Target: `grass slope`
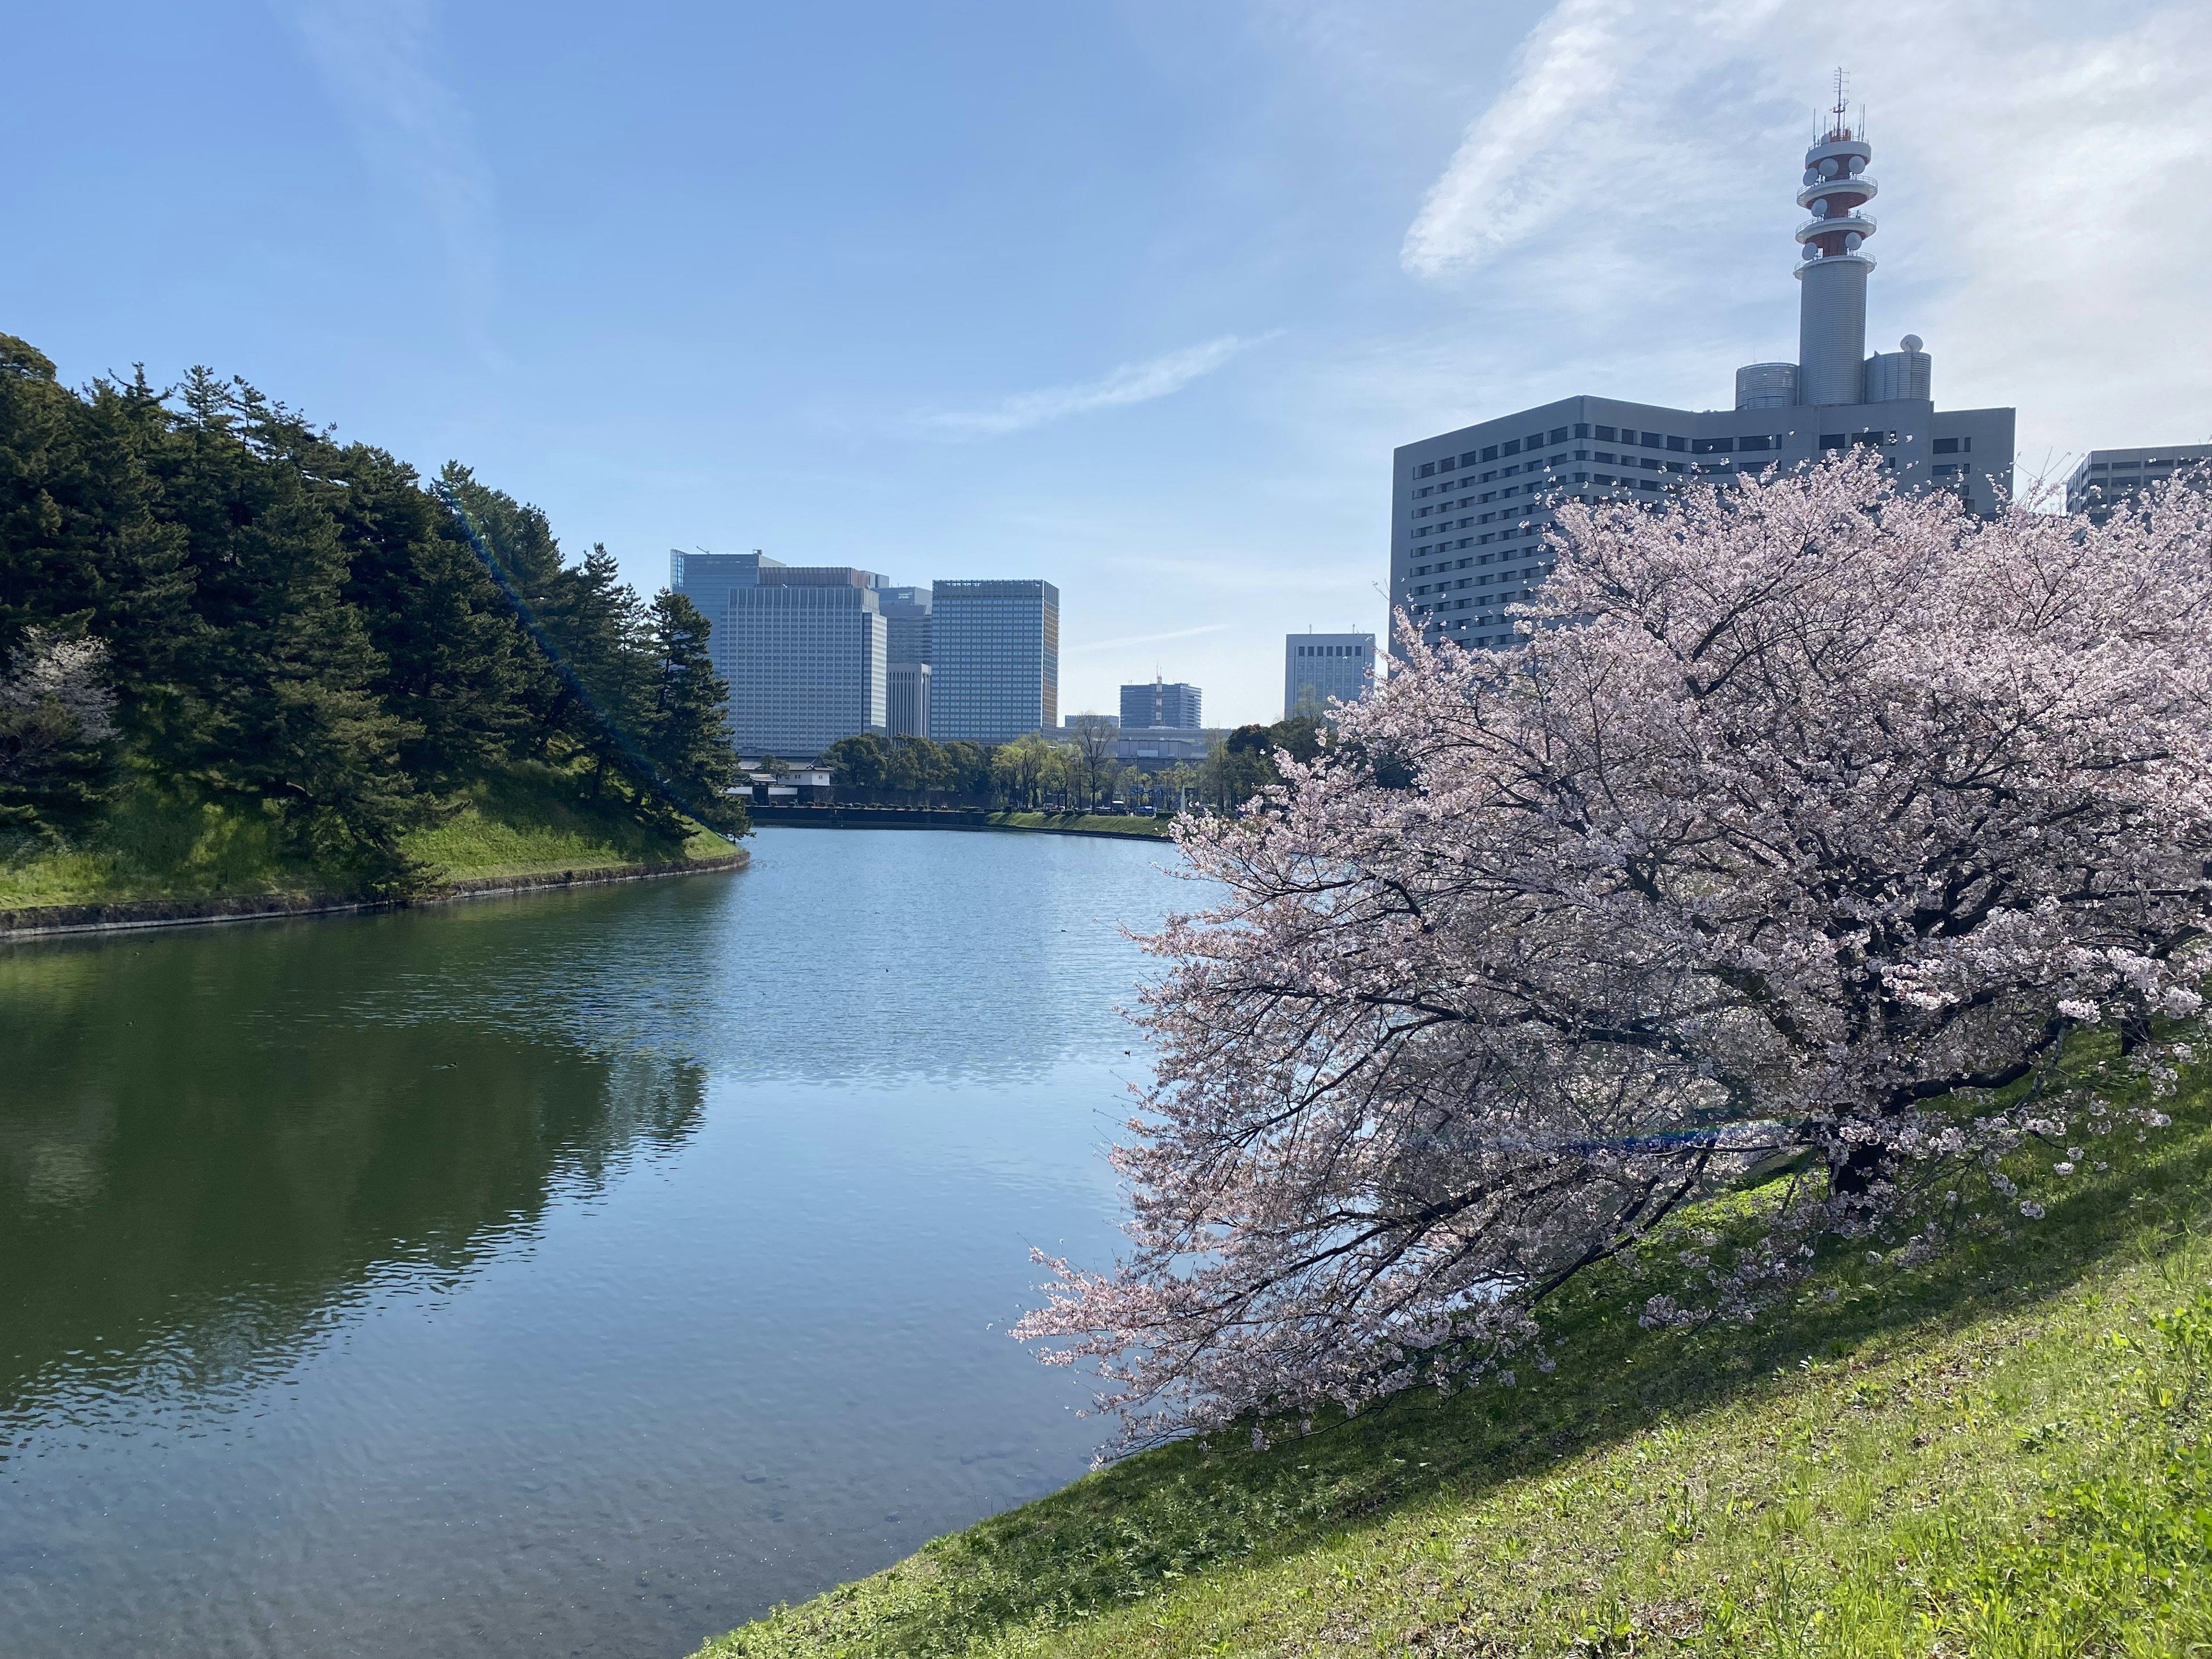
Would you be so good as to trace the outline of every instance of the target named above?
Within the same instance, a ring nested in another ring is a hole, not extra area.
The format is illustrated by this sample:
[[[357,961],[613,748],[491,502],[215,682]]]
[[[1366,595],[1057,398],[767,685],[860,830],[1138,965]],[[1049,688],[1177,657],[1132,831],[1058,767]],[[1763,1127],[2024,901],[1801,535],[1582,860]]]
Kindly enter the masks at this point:
[[[990,814],[989,823],[1018,829],[1109,831],[1167,839],[1172,817],[1083,812],[1006,811]]]
[[[1556,1371],[1449,1399],[1415,1396],[1266,1450],[1184,1443],[1135,1458],[930,1546],[897,1566],[742,1629],[702,1650],[707,1656],[1179,1656],[1633,1654],[2142,1656],[2212,1652],[2212,1461],[2203,1436],[2212,1394],[2212,1249],[2201,1235],[2212,1210],[2212,1076],[2185,1087],[2174,1125],[2112,1174],[2056,1187],[2046,1219],[1973,1239],[1932,1266],[1905,1271],[1837,1256],[1791,1305],[1748,1329],[1652,1334],[1634,1322],[1650,1285],[1625,1268],[1581,1285],[1559,1314]]]
[[[126,793],[94,837],[60,848],[28,841],[0,848],[0,909],[251,895],[292,895],[345,890],[345,882],[286,857],[268,820],[234,808],[184,803],[148,786]],[[575,781],[549,768],[523,767],[475,783],[461,793],[455,811],[434,825],[412,832],[403,843],[434,884],[668,865],[730,851],[722,838],[695,828],[684,838],[654,834],[627,813],[579,799]]]

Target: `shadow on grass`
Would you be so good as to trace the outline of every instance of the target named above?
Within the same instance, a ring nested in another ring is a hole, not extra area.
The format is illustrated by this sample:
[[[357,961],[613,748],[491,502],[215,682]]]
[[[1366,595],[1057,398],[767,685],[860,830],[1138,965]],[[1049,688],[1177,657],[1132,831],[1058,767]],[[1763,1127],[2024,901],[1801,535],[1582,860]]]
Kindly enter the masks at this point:
[[[1638,1281],[1617,1265],[1575,1286],[1552,1311],[1553,1374],[1512,1389],[1492,1385],[1451,1397],[1415,1393],[1264,1450],[1188,1441],[1148,1452],[926,1547],[926,1573],[894,1572],[829,1597],[860,1617],[838,1650],[942,1655],[1007,1626],[1060,1621],[1144,1594],[1169,1577],[1276,1559],[1409,1505],[1443,1498],[1470,1501],[1503,1482],[1540,1474],[1565,1458],[1765,1390],[1808,1361],[1887,1359],[1900,1348],[2056,1295],[2100,1264],[2135,1251],[2148,1257],[2205,1219],[2212,1169],[2212,1079],[2199,1074],[2173,1108],[2174,1127],[2114,1161],[2112,1172],[2057,1188],[2041,1221],[1989,1228],[1919,1270],[1868,1269],[1862,1254],[1835,1249],[1797,1299],[1750,1326],[1677,1334],[1644,1331],[1636,1322],[1644,1297],[1671,1281]]]

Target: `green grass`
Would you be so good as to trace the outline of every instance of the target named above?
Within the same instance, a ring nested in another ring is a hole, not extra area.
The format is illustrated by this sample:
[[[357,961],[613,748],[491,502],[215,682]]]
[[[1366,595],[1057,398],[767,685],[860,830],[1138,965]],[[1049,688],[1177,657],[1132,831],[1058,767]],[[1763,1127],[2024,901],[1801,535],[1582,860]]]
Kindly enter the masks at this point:
[[[989,822],[1008,827],[1033,830],[1079,830],[1114,831],[1167,838],[1171,818],[1168,816],[1152,817],[1081,812],[1004,811],[989,814]]]
[[[345,877],[319,871],[287,856],[273,820],[249,809],[180,801],[148,786],[128,792],[97,831],[78,842],[56,847],[25,839],[0,847],[0,909],[236,896],[299,895],[349,890]],[[430,884],[550,873],[661,866],[727,853],[728,842],[693,825],[684,838],[653,833],[625,811],[580,799],[575,780],[547,767],[520,767],[463,790],[453,811],[404,839],[405,852],[422,865]]]
[[[1135,1458],[930,1546],[897,1566],[738,1631],[702,1651],[715,1656],[1358,1656],[1559,1654],[2150,1656],[2212,1652],[2212,1459],[2203,1437],[2212,1394],[2212,1249],[2202,1234],[2212,1207],[2212,1077],[2191,1079],[2169,1129],[2106,1176],[2057,1188],[2046,1219],[1977,1237],[1922,1269],[1875,1267],[1840,1252],[1792,1304],[1753,1328],[1665,1334],[1640,1329],[1634,1312],[1652,1287],[1626,1268],[1589,1279],[1558,1310],[1557,1370],[1450,1398],[1416,1395],[1267,1450],[1187,1442]]]

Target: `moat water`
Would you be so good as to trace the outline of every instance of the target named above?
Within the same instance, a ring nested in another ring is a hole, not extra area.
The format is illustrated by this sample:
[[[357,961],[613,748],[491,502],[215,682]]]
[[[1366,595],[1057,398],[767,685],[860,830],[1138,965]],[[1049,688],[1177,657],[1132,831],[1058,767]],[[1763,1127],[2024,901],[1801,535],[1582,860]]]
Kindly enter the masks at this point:
[[[1103,1261],[1116,1249],[1117,1194],[1102,1156],[1146,1062],[1117,1009],[1149,964],[1123,934],[1194,900],[1164,846],[1039,836],[766,830],[747,872],[406,913],[0,948],[0,1654],[46,1656],[676,1656],[773,1605],[886,1565],[931,1537],[1064,1484],[1103,1437],[1081,1376],[1041,1367],[1004,1333],[1032,1294],[1031,1244]]]

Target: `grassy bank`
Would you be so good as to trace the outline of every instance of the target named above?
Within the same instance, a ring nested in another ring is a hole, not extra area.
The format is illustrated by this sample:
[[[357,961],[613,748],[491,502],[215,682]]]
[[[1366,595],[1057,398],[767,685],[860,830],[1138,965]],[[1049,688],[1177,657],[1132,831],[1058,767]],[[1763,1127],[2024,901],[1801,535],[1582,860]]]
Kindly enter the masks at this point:
[[[1006,811],[990,814],[991,823],[1014,829],[1103,832],[1168,838],[1171,817],[1168,816],[1150,817],[1087,812]]]
[[[2212,1389],[2212,1252],[2202,1233],[2212,1213],[2212,1079],[2199,1074],[2185,1091],[2172,1129],[2132,1152],[2125,1171],[2053,1187],[2046,1219],[1971,1242],[1934,1265],[1905,1272],[1838,1255],[1791,1305],[1752,1329],[1660,1334],[1639,1328],[1634,1313],[1650,1288],[1625,1270],[1587,1281],[1560,1311],[1556,1371],[1450,1399],[1419,1395],[1268,1450],[1183,1443],[1134,1459],[930,1546],[899,1565],[737,1632],[703,1650],[711,1656],[1769,1654],[2169,1655],[2205,1651],[2212,1638],[2212,1462],[2203,1437]]]
[[[342,893],[349,890],[345,878],[288,857],[270,820],[233,808],[183,802],[149,787],[126,793],[96,835],[60,847],[25,839],[0,849],[0,909],[254,896]],[[654,834],[629,813],[578,799],[574,781],[549,769],[522,767],[470,786],[441,822],[408,835],[402,844],[431,885],[561,872],[663,866],[729,852],[727,842],[694,827],[683,836]]]

